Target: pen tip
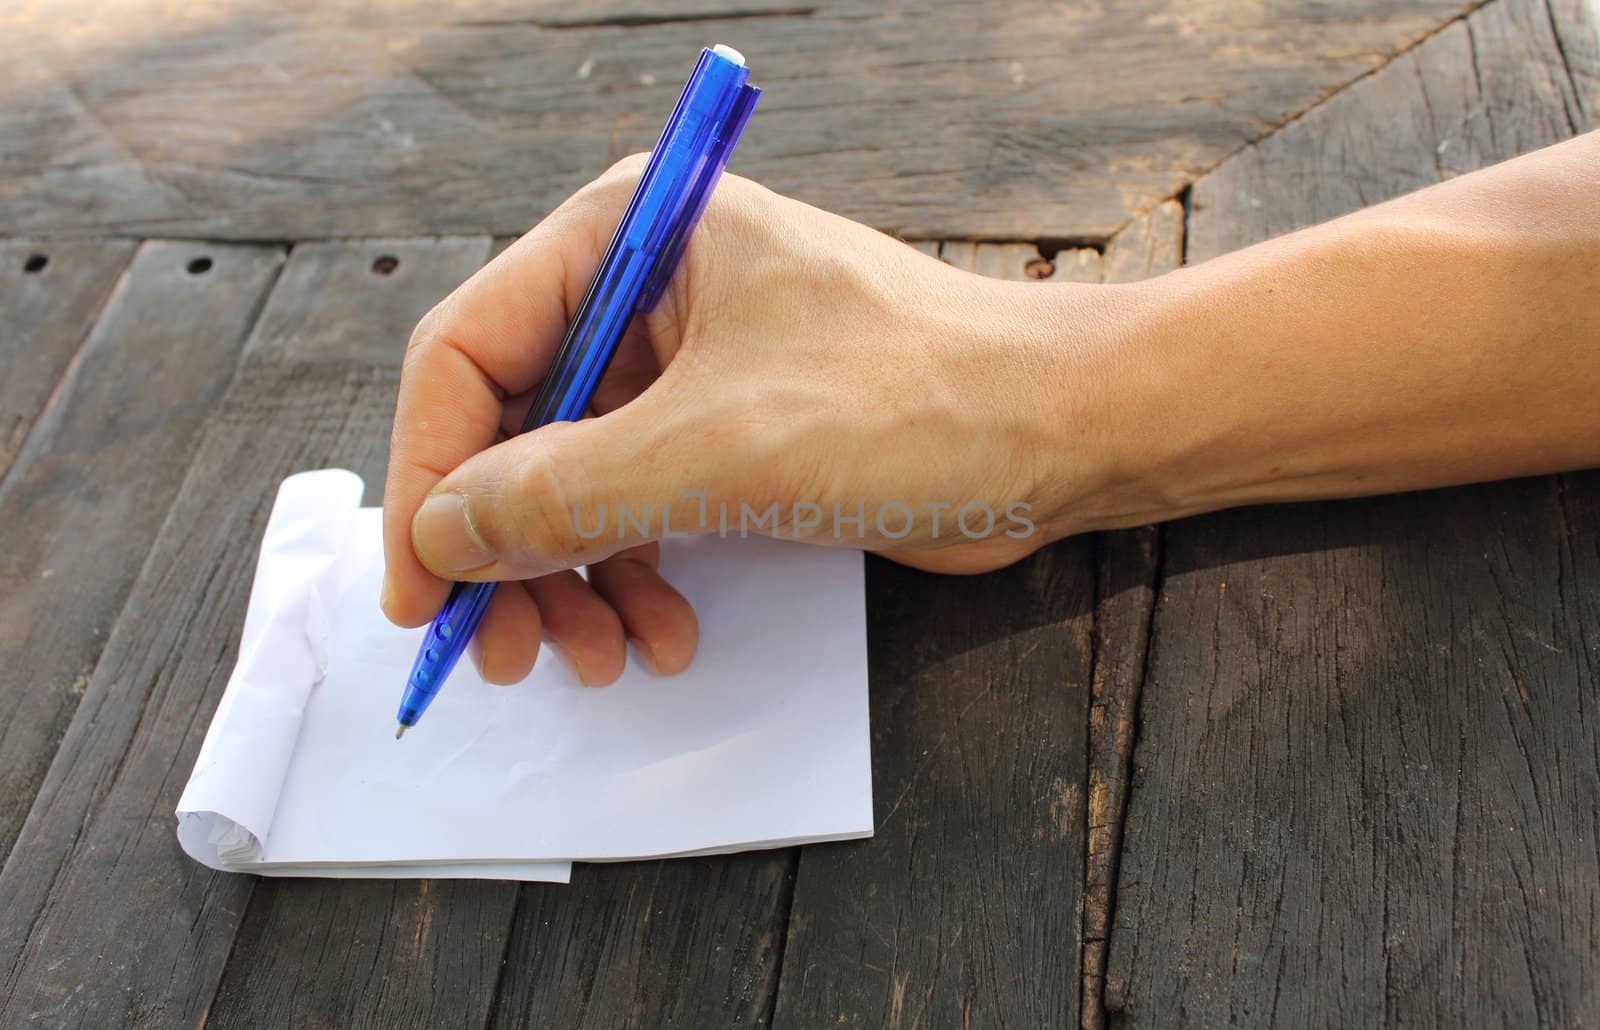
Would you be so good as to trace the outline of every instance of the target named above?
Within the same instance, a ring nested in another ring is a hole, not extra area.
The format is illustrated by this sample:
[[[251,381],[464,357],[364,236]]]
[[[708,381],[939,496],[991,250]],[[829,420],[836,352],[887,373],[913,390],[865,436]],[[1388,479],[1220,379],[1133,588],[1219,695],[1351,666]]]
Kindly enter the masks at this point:
[[[404,724],[399,724],[394,739],[400,739],[408,727]]]

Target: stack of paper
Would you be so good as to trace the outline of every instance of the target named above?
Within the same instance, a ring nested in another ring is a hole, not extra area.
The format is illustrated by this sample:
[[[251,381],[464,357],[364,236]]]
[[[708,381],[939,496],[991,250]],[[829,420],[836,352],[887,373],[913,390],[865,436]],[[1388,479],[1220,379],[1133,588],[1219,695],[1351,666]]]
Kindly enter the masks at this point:
[[[189,854],[212,868],[271,875],[476,877],[566,881],[571,862],[710,853],[868,836],[872,833],[862,557],[858,553],[762,539],[677,538],[663,543],[661,570],[695,607],[701,623],[701,648],[689,672],[657,677],[634,661],[617,685],[583,688],[547,659],[515,687],[488,686],[465,660],[416,728],[395,740],[395,707],[423,630],[397,630],[381,616],[376,603],[382,575],[379,510],[359,508],[362,481],[345,470],[323,470],[290,477],[280,489],[263,542],[238,660],[178,808],[178,839]]]

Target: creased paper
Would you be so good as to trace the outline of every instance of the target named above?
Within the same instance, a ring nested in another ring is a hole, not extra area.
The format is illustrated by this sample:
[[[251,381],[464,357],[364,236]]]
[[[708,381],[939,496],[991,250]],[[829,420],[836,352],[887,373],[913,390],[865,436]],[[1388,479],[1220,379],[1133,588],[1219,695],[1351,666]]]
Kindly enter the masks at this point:
[[[362,483],[350,473],[327,469],[286,480],[270,519],[237,665],[179,807],[180,841],[193,857],[217,868],[285,875],[466,876],[566,880],[568,861],[694,854],[866,836],[872,833],[862,558],[858,553],[759,539],[676,538],[663,544],[662,571],[694,604],[701,622],[701,649],[689,672],[660,678],[634,660],[621,681],[603,690],[578,686],[555,662],[542,661],[527,681],[509,688],[488,685],[464,662],[419,725],[396,742],[393,709],[423,631],[391,627],[375,607],[382,576],[379,511],[358,508]]]

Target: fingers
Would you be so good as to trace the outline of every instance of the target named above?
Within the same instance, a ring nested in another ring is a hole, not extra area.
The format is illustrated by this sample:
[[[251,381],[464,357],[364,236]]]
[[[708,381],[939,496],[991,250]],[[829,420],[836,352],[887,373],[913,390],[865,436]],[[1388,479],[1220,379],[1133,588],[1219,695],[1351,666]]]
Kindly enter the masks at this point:
[[[612,606],[620,617],[628,637],[635,645],[637,653],[658,673],[672,675],[684,670],[693,658],[698,642],[698,622],[690,603],[656,571],[660,545],[655,543],[628,550],[590,568],[589,582],[594,591]]]
[[[531,672],[540,648],[541,626],[539,609],[521,583],[507,583],[497,589],[474,636],[470,649],[482,677],[492,684],[513,684],[523,679]]]
[[[541,629],[550,655],[561,662],[573,679],[588,686],[609,685],[621,675],[626,663],[628,641],[652,670],[670,676],[688,667],[698,642],[698,624],[691,605],[656,571],[660,545],[650,544],[624,552],[590,568],[587,583],[574,572],[564,572],[525,583],[508,583],[498,590],[475,639],[475,659],[485,680],[508,685],[527,677],[540,650]]]
[[[626,657],[624,629],[618,614],[575,572],[567,571],[530,581],[527,588],[544,617],[544,633],[549,649],[563,664],[575,679],[587,686],[609,685],[622,675]]]
[[[449,296],[421,321],[408,344],[397,405],[384,503],[384,541],[386,572],[382,604],[387,615],[400,625],[419,625],[434,616],[449,587],[429,573],[412,553],[411,522],[426,495],[447,473],[495,441],[505,397],[530,391],[540,380],[588,283],[632,189],[625,168],[581,191]]]

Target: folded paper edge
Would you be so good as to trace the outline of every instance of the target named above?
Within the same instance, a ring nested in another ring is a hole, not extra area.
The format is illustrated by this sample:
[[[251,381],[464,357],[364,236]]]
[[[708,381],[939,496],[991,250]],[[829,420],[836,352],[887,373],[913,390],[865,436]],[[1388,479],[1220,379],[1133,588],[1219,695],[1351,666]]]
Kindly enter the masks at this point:
[[[261,863],[246,859],[225,859],[214,842],[214,838],[231,834],[249,834],[242,827],[218,813],[205,811],[180,811],[178,819],[178,840],[186,854],[207,867],[221,872],[250,874],[282,878],[441,879],[479,879],[566,884],[570,882],[572,863],[562,860],[491,860],[467,862],[300,863]]]
[[[326,670],[328,619],[349,574],[341,559],[346,554],[349,531],[365,488],[361,477],[345,469],[325,469],[290,475],[279,487],[262,541],[236,663],[214,715],[176,811],[179,843],[192,858],[214,869],[236,871],[259,853],[268,833],[294,749],[307,697]]]

